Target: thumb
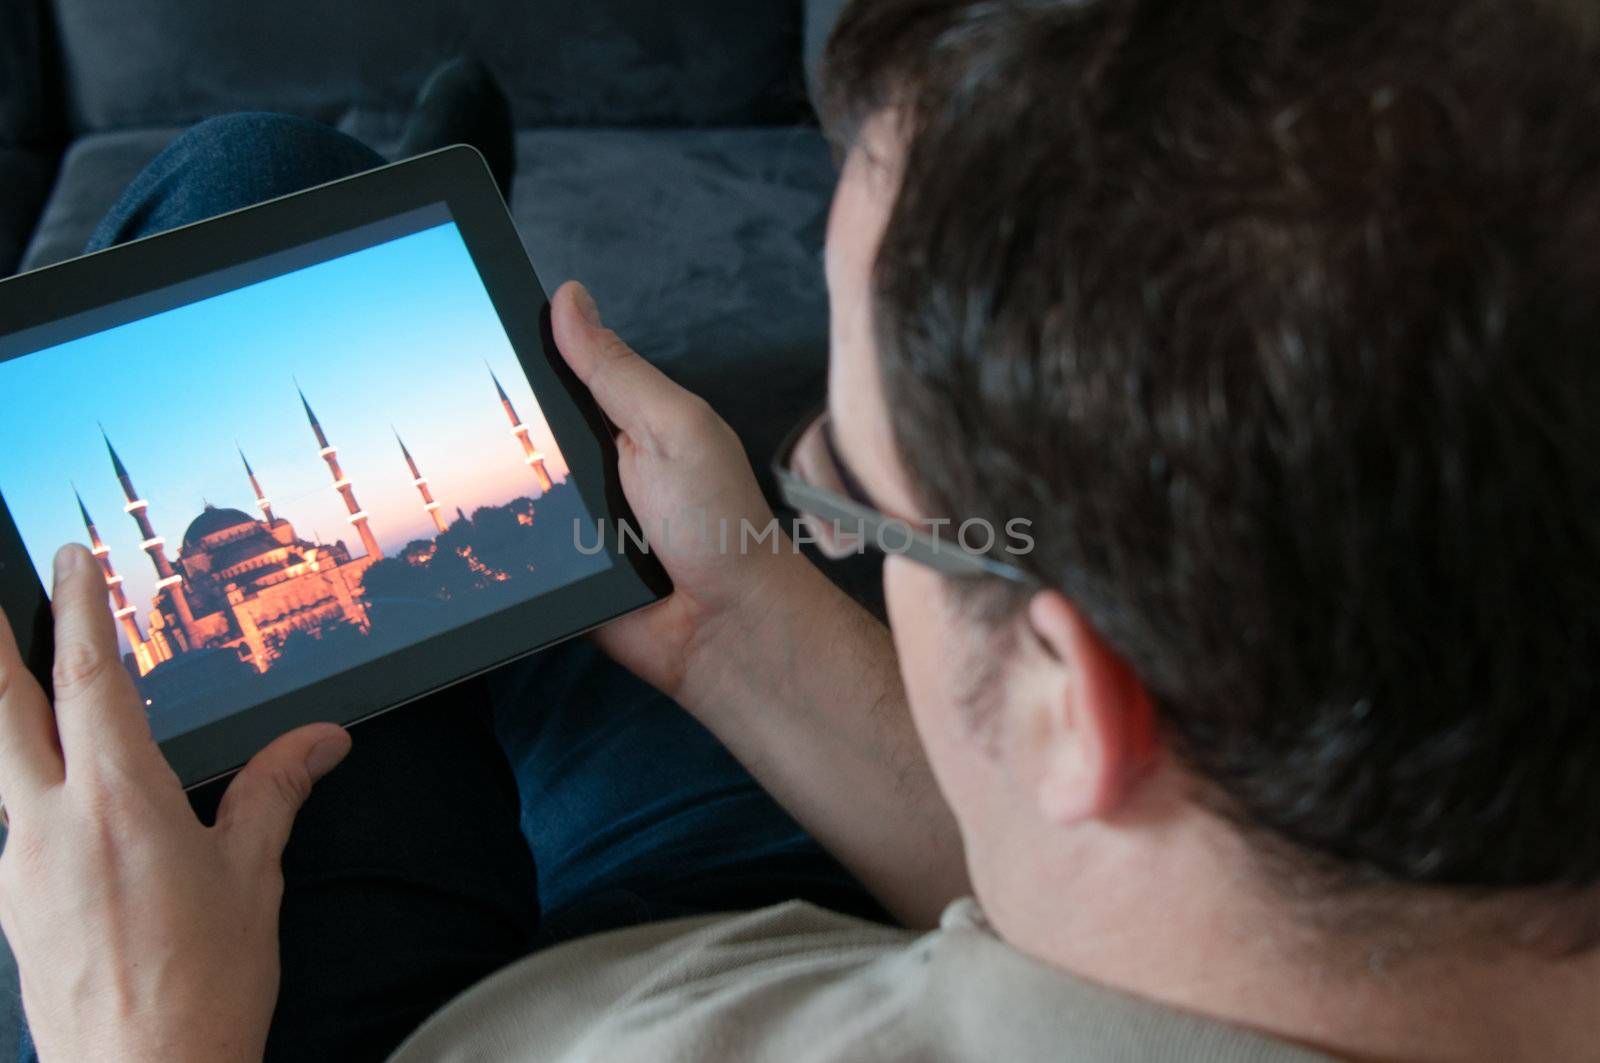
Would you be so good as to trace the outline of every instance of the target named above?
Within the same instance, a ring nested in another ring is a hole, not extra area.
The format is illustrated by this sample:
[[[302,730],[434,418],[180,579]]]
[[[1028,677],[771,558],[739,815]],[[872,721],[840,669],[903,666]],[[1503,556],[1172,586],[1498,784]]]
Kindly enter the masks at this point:
[[[560,287],[551,302],[552,330],[558,350],[613,423],[622,431],[636,437],[657,435],[694,397],[633,351],[616,333],[604,327],[593,298],[582,284],[571,280]]]
[[[341,762],[352,747],[349,734],[338,725],[324,723],[304,726],[281,736],[252,758],[231,782],[219,806],[216,824],[244,854],[278,860],[287,842],[294,819],[310,793],[313,785]]]

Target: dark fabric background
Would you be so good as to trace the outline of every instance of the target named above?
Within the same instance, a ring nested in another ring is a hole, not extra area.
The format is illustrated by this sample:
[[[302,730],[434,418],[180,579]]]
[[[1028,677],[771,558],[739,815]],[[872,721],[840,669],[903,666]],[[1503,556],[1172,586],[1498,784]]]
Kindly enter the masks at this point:
[[[43,203],[50,188],[56,165],[54,153],[43,150],[0,146],[0,189],[4,198],[0,203],[0,276],[8,275],[16,269],[27,246],[36,215]]]
[[[10,273],[18,264],[28,241],[34,221],[49,190],[62,142],[61,102],[54,90],[48,22],[41,0],[0,0],[0,277]]]
[[[407,110],[419,82],[443,57],[472,54],[490,66],[512,97],[517,125],[746,125],[793,121],[804,112],[801,0],[389,0],[381,4],[351,0],[278,0],[272,3],[227,3],[203,0],[50,0],[58,19],[64,68],[70,85],[69,119],[74,132],[143,126],[184,125],[210,115],[240,109],[282,110],[337,124],[349,109],[396,112]]]
[[[817,87],[817,77],[821,60],[829,34],[845,4],[845,0],[805,0],[805,32],[804,51],[805,73],[809,94],[814,100]]]
[[[48,117],[45,105],[45,50],[43,44],[43,23],[39,0],[0,0],[0,144],[35,143],[46,138]]]

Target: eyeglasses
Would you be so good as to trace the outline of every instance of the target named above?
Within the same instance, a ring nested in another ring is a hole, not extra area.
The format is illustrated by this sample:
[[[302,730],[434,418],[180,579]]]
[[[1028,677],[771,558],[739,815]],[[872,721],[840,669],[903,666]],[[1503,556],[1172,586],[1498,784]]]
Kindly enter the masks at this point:
[[[959,531],[940,535],[939,525],[924,521],[932,530],[915,526],[913,522],[882,513],[839,455],[828,412],[825,406],[796,426],[780,447],[772,466],[784,501],[803,516],[821,553],[834,560],[870,547],[888,555],[898,555],[948,575],[962,577],[994,576],[1025,585],[1036,585],[1036,580],[1018,567],[962,545]],[[986,524],[991,542],[996,538]]]

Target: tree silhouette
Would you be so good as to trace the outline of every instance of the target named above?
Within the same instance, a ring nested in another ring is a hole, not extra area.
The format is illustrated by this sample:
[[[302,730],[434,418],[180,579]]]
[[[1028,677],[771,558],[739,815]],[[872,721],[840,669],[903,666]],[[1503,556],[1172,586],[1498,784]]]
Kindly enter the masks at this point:
[[[376,626],[382,626],[385,615],[396,617],[414,611],[405,606],[426,602],[463,606],[466,612],[480,612],[483,605],[504,597],[523,598],[600,567],[605,562],[580,555],[574,544],[572,520],[587,517],[575,485],[558,485],[537,501],[523,496],[502,506],[480,507],[467,519],[457,521],[432,541],[416,540],[395,555],[372,564],[363,575],[363,587]]]
[[[342,620],[324,625],[314,630],[298,630],[290,632],[277,645],[278,655],[269,668],[269,673],[282,669],[287,672],[301,674],[313,671],[319,672],[345,666],[365,653],[366,636],[357,625]]]

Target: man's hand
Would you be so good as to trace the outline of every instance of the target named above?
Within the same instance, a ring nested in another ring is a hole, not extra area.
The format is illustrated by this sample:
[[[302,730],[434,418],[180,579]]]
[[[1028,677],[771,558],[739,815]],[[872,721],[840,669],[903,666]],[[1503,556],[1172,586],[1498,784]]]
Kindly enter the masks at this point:
[[[635,613],[601,629],[595,636],[608,654],[660,690],[692,708],[710,697],[728,667],[748,667],[750,662],[730,660],[729,648],[748,644],[751,635],[778,602],[818,591],[825,582],[781,532],[758,543],[744,531],[765,532],[774,520],[736,434],[703,399],[675,384],[602,325],[597,307],[583,286],[569,282],[558,291],[552,305],[552,325],[559,350],[617,428],[620,480],[641,529],[673,579],[676,593],[660,606]]]
[[[9,626],[0,617],[0,789],[11,823],[0,865],[0,924],[18,960],[24,1009],[42,1060],[260,1060],[278,989],[278,917],[282,890],[281,857],[294,817],[314,784],[349,752],[349,736],[332,723],[305,726],[278,739],[250,761],[228,787],[214,828],[203,827],[156,744],[132,679],[121,664],[103,576],[89,552],[73,545],[56,556],[54,708],[24,665]]]
[[[773,519],[736,435],[704,401],[674,384],[601,324],[597,308],[582,286],[570,282],[557,292],[552,305],[553,332],[561,353],[620,431],[617,441],[622,487],[647,537],[675,582],[672,599],[602,627],[595,637],[612,657],[680,703],[715,734],[778,802],[863,882],[889,911],[911,925],[933,925],[944,905],[968,889],[963,852],[954,820],[936,786],[910,717],[888,631],[829,582],[782,534],[758,542],[744,531],[765,532]]]

